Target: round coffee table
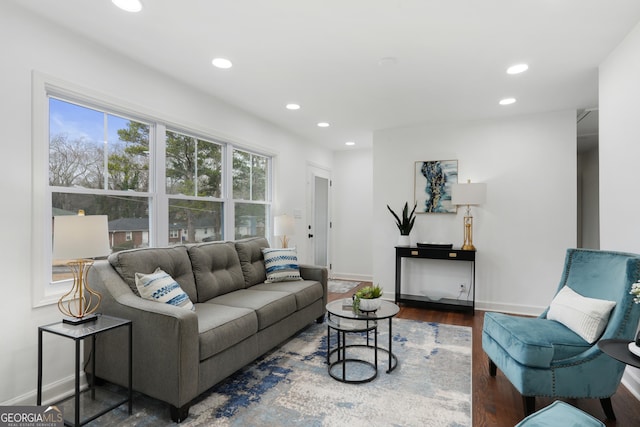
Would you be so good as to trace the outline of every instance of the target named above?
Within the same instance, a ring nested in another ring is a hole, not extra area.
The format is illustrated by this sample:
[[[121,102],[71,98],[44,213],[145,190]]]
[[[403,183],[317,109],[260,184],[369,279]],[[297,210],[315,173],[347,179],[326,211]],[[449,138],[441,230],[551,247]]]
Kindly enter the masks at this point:
[[[391,301],[381,300],[380,308],[372,312],[364,312],[352,309],[352,299],[340,299],[327,304],[327,361],[329,375],[336,380],[347,383],[363,383],[371,381],[377,377],[378,369],[378,350],[388,354],[388,368],[385,373],[391,373],[398,365],[397,357],[392,353],[392,319],[399,311],[399,307]],[[388,348],[383,348],[378,345],[377,333],[378,321],[388,319],[389,336],[388,343]],[[361,348],[373,350],[374,363],[359,357],[347,357],[347,348]],[[371,369],[369,373],[356,378],[347,378],[347,364],[360,365]],[[366,340],[364,344],[347,344],[345,335],[354,333],[366,334]],[[331,330],[336,331],[336,348],[331,349]],[[370,332],[373,332],[373,344],[371,344]],[[341,367],[341,371],[336,373],[338,367]]]

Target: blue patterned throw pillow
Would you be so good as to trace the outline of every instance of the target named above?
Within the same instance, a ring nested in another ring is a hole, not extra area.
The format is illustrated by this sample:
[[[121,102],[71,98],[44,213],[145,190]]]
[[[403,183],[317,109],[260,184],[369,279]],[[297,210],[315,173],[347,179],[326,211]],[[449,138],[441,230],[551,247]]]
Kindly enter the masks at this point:
[[[174,279],[168,274],[159,268],[157,268],[154,273],[149,274],[135,273],[135,280],[136,286],[142,298],[157,302],[166,303],[177,307],[181,307],[192,310],[196,310],[188,296]]]
[[[264,283],[269,283],[285,281],[291,281],[302,280],[300,275],[296,249],[294,248],[284,248],[280,249],[274,248],[264,248],[262,250],[264,257],[265,267],[267,279]]]

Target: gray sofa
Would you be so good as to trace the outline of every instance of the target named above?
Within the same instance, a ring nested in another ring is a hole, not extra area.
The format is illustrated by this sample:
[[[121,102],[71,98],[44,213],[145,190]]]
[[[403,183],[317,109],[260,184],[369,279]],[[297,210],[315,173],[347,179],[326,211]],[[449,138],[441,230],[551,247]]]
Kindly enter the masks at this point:
[[[133,389],[169,404],[173,421],[180,422],[186,418],[193,399],[234,372],[281,343],[312,322],[323,320],[327,301],[327,268],[300,265],[301,281],[267,283],[262,251],[269,244],[265,238],[252,238],[233,242],[217,242],[159,248],[138,249],[114,253],[106,260],[96,262],[89,274],[89,284],[103,295],[100,310],[104,314],[133,320]],[[194,311],[140,298],[135,283],[135,273],[150,273],[159,267],[172,276],[189,296],[195,307]],[[121,328],[100,336],[97,342],[95,378],[123,385],[127,384],[127,353],[122,351],[127,332]],[[84,358],[89,358],[90,346],[86,346]],[[86,372],[93,376],[89,365]]]

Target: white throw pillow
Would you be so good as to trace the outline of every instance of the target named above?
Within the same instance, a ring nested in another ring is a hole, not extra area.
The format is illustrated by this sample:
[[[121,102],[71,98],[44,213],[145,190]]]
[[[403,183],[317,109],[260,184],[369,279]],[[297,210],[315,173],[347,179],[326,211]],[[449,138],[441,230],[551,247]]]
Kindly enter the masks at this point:
[[[611,310],[615,307],[616,302],[585,297],[575,292],[567,286],[564,286],[555,297],[551,303],[547,315],[547,319],[558,321],[577,334],[590,344],[595,342],[603,332],[607,324]]]
[[[142,298],[192,310],[196,310],[188,296],[174,279],[168,274],[159,268],[157,268],[154,273],[149,274],[135,273],[135,280],[136,286]]]
[[[262,251],[264,256],[264,260],[267,279],[265,283],[302,280],[299,270],[296,248],[284,248],[280,249],[276,248],[264,248]]]

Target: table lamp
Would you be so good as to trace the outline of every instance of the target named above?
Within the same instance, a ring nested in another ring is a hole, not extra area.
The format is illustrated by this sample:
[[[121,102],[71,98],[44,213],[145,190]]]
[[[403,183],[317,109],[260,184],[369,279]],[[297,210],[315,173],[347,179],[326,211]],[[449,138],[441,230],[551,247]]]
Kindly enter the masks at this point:
[[[466,212],[464,218],[464,242],[461,250],[476,250],[473,244],[473,219],[470,207],[472,205],[480,205],[485,202],[486,196],[486,184],[482,183],[472,183],[469,179],[466,184],[452,184],[451,200],[453,205],[466,205]]]
[[[88,271],[93,264],[93,258],[109,255],[110,251],[108,232],[107,215],[96,215],[84,216],[84,211],[79,211],[79,215],[55,216],[53,226],[53,260],[66,260],[66,265],[70,268],[74,278],[73,285],[69,292],[63,295],[58,302],[58,308],[67,317],[63,318],[63,323],[76,324],[84,323],[93,320],[97,317],[95,313],[101,301],[101,295],[90,288],[87,278]]]
[[[287,236],[293,235],[295,229],[294,218],[286,214],[274,216],[274,236],[281,236],[282,248],[287,248],[289,240]]]

